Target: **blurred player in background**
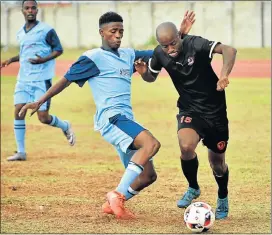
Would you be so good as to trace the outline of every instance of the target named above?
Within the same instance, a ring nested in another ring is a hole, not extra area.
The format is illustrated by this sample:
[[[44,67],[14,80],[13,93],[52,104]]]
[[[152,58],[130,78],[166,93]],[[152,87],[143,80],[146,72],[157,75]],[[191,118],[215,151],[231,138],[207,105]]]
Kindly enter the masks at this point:
[[[25,134],[26,130],[25,125],[25,115],[19,116],[18,114],[21,108],[27,103],[39,100],[51,86],[51,82],[55,72],[55,59],[64,52],[59,39],[54,29],[46,24],[42,22],[37,21],[36,18],[38,12],[37,3],[35,0],[29,1],[24,0],[22,3],[22,12],[25,18],[25,25],[17,32],[17,39],[20,45],[20,51],[19,55],[5,61],[1,64],[1,68],[5,67],[14,62],[20,61],[20,68],[15,89],[14,99],[15,111],[14,130],[17,147],[17,152],[6,160],[11,161],[26,160],[25,139]],[[53,115],[49,115],[50,99],[41,106],[37,112],[38,117],[41,123],[56,127],[61,129],[69,142],[70,146],[75,144],[75,136],[68,121],[64,121]]]
[[[62,79],[48,90],[44,96],[36,102],[24,106],[21,111],[24,116],[27,109],[32,109],[32,115],[46,101],[60,92],[73,82],[77,83],[81,88],[86,81],[91,88],[96,106],[95,123],[95,130],[99,131],[105,140],[114,146],[118,153],[122,162],[126,169],[117,188],[107,194],[107,200],[102,207],[104,213],[115,214],[117,218],[126,219],[134,218],[134,214],[124,207],[125,201],[131,198],[139,193],[139,191],[153,183],[157,177],[153,164],[152,158],[158,151],[160,147],[160,143],[150,132],[135,121],[131,105],[131,77],[135,71],[134,62],[140,58],[147,62],[153,54],[153,50],[139,51],[128,48],[120,48],[122,38],[124,33],[122,17],[116,13],[112,12],[107,12],[100,17],[99,22],[99,30],[102,40],[102,47],[87,51],[74,63]],[[189,31],[194,21],[194,13],[186,14],[181,25],[181,34]]]
[[[185,208],[191,204],[192,200],[200,197],[200,189],[197,181],[198,159],[195,150],[201,138],[204,144],[208,149],[208,157],[214,176],[219,188],[216,212],[216,219],[222,219],[227,217],[229,208],[228,203],[228,182],[229,172],[227,164],[225,162],[225,153],[229,137],[228,121],[227,117],[226,106],[225,89],[229,83],[228,77],[234,65],[236,54],[236,49],[222,44],[220,42],[210,41],[201,37],[188,35],[181,39],[175,25],[170,22],[166,22],[159,25],[156,30],[156,38],[160,45],[155,48],[154,53],[148,64],[140,60],[135,62],[136,68],[144,80],[150,82],[155,81],[162,68],[166,69],[170,76],[177,91],[180,96],[177,103],[179,110],[177,117],[178,125],[178,137],[181,154],[181,168],[189,184],[189,188],[177,204],[179,208]],[[223,65],[219,79],[212,69],[211,64],[213,53],[222,54],[223,58]]]

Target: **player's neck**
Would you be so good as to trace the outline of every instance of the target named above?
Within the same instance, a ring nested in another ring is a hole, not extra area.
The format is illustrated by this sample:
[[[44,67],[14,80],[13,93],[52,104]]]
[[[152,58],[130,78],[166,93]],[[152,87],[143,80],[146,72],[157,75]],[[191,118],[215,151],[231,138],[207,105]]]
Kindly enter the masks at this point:
[[[104,50],[116,52],[118,51],[118,48],[116,49],[111,48],[109,45],[103,42],[102,43],[102,47]]]
[[[103,43],[102,44],[101,49],[106,50],[104,51],[108,51],[118,56],[119,58],[120,56],[120,55],[118,51],[118,48],[114,49],[108,46],[107,44]]]
[[[26,21],[26,22],[25,26],[27,30],[31,29],[33,27],[37,24],[37,20],[35,19],[36,20]]]

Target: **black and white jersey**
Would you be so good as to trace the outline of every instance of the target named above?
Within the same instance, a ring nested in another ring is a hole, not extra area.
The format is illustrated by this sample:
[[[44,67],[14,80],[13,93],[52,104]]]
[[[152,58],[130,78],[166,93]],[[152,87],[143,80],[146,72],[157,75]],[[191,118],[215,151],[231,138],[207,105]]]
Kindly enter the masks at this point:
[[[162,50],[161,46],[157,46],[154,51],[153,55],[148,64],[149,70],[153,73],[159,73],[162,68],[165,68],[169,74],[180,97],[179,97],[177,105],[181,111],[184,111],[200,113],[204,115],[217,115],[221,113],[226,113],[226,108],[225,91],[218,91],[216,90],[218,78],[211,67],[212,53],[216,45],[221,42],[210,41],[198,36],[188,35],[184,37],[182,44],[182,49],[177,58],[172,58]]]

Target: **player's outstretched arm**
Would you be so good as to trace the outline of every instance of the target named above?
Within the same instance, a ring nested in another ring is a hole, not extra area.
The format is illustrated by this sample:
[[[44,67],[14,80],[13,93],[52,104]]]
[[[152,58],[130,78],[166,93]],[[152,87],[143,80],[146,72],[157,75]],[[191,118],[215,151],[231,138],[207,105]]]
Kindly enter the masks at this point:
[[[223,66],[221,70],[220,76],[217,85],[217,89],[218,91],[222,91],[228,86],[229,82],[228,77],[231,72],[235,62],[237,50],[234,48],[233,47],[222,44],[219,44],[214,48],[213,53],[222,54],[223,58]]]
[[[1,67],[0,68],[1,68],[5,67],[14,62],[18,62],[19,60],[19,55],[16,56],[11,58],[1,63]]]
[[[19,117],[24,116],[28,109],[31,109],[32,111],[30,115],[31,117],[37,110],[38,112],[39,107],[49,99],[60,93],[63,90],[71,84],[70,80],[69,82],[65,77],[63,77],[46,92],[37,102],[29,103],[23,106],[19,113]]]
[[[181,37],[182,37],[190,32],[191,29],[196,19],[195,20],[195,15],[194,11],[189,12],[188,10],[187,10],[184,15],[184,17],[181,23],[180,27],[180,31]]]

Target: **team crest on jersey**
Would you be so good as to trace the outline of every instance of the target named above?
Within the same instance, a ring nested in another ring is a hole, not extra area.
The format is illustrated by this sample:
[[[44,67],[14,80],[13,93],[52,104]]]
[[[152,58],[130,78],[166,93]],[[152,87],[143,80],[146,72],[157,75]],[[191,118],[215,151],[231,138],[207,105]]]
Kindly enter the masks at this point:
[[[120,75],[123,76],[130,76],[130,69],[120,69]]]
[[[194,61],[194,57],[189,57],[188,60],[188,64],[189,66],[193,65]]]

